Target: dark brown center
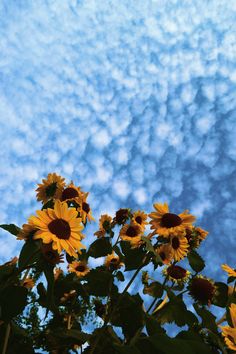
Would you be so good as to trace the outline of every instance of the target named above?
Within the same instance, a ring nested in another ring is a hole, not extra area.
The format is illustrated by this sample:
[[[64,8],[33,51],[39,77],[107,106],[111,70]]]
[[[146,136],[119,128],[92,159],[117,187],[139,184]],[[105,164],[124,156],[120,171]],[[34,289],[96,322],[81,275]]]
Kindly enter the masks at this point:
[[[79,265],[75,268],[76,270],[76,271],[80,272],[84,272],[86,268],[84,265]]]
[[[64,201],[68,199],[72,199],[76,197],[78,197],[78,195],[79,195],[77,190],[71,187],[69,187],[65,189],[62,193],[62,201]]]
[[[126,232],[126,235],[130,237],[134,237],[138,235],[137,231],[135,227],[129,226]]]
[[[46,187],[45,192],[46,195],[49,199],[49,197],[53,197],[57,189],[57,182],[54,182],[52,183]]]
[[[190,288],[189,286],[190,293],[194,298],[195,300],[199,301],[204,304],[206,304],[210,301],[211,301],[214,294],[214,291],[215,289],[212,283],[206,279],[202,278],[194,278],[191,283]]]
[[[175,250],[179,248],[180,244],[180,242],[178,238],[179,237],[174,237],[172,240],[172,246]]]
[[[136,222],[140,224],[142,224],[142,220],[141,216],[137,216],[135,219]]]
[[[88,203],[84,202],[82,204],[82,210],[86,212],[87,213],[89,213],[90,209],[90,207]]]
[[[110,261],[111,264],[117,264],[119,260],[118,258],[112,258]]]
[[[183,279],[186,275],[186,270],[183,268],[179,266],[173,265],[167,268],[167,274],[173,278],[178,280],[179,279]]]
[[[165,213],[162,217],[161,222],[161,226],[167,228],[175,227],[180,225],[182,223],[182,219],[177,215],[172,213]]]
[[[63,219],[59,218],[52,221],[48,224],[48,228],[50,232],[54,234],[60,239],[69,239],[70,237],[71,232],[69,223]]]

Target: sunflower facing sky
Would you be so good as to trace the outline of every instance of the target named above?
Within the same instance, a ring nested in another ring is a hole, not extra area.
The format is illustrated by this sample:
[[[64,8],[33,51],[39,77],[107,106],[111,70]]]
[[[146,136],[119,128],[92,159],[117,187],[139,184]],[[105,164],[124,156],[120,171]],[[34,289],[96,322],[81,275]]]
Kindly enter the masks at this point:
[[[132,219],[133,222],[136,223],[141,226],[142,229],[146,229],[145,228],[148,223],[146,220],[147,220],[148,216],[145,212],[139,210],[135,212],[134,213]]]
[[[64,188],[61,194],[60,200],[63,201],[74,201],[78,203],[78,205],[81,198],[81,191],[80,187],[76,187],[73,183],[72,181],[71,183]]]
[[[120,233],[120,238],[124,241],[129,241],[133,247],[139,244],[141,240],[141,236],[143,232],[141,226],[135,223],[130,223],[132,224],[126,224],[121,228]]]
[[[170,245],[173,253],[173,258],[176,260],[174,261],[178,261],[180,260],[186,256],[188,252],[189,245],[187,240],[186,237],[182,236],[175,235],[171,237],[170,241]]]
[[[157,234],[164,237],[168,237],[173,234],[180,233],[184,233],[187,226],[191,226],[195,219],[194,215],[189,214],[187,210],[180,214],[169,213],[169,208],[167,203],[161,204],[163,203],[157,203],[153,205],[156,211],[150,213],[149,216],[152,220],[150,221],[151,229],[155,230]]]
[[[63,178],[55,173],[49,173],[46,179],[43,179],[41,184],[38,184],[38,188],[36,190],[37,194],[36,194],[38,202],[39,201],[43,201],[41,202],[45,203],[51,199],[59,199],[61,196],[63,189],[65,186],[65,178]]]
[[[81,231],[83,227],[81,220],[81,218],[78,218],[78,213],[75,208],[69,208],[67,204],[56,200],[55,202],[54,209],[49,208],[47,209],[37,211],[37,216],[31,216],[28,221],[30,225],[34,226],[39,230],[34,233],[34,239],[42,239],[42,242],[47,244],[52,243],[52,250],[57,250],[59,254],[64,250],[71,256],[78,257],[76,252],[80,252],[81,248],[86,248],[80,242],[84,237]]]
[[[85,261],[73,261],[72,263],[68,265],[68,271],[76,274],[79,278],[83,277],[87,274],[89,273],[90,269]]]
[[[104,262],[105,267],[112,271],[120,268],[125,264],[121,262],[120,257],[113,252],[113,253],[108,255],[105,259],[105,264]]]

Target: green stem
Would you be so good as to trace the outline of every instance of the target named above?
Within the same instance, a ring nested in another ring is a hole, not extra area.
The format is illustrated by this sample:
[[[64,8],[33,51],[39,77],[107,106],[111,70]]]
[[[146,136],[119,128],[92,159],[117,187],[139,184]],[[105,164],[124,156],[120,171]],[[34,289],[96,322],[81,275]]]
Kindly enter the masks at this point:
[[[2,349],[2,354],[5,354],[7,349],[8,343],[10,332],[10,325],[8,322],[6,329],[4,341],[3,350]]]

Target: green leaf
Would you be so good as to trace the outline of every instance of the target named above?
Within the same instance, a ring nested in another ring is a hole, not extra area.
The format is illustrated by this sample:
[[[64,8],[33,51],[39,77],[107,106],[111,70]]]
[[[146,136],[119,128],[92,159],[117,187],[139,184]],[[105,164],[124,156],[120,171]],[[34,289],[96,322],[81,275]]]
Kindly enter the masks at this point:
[[[117,288],[113,283],[113,275],[108,271],[103,269],[103,267],[98,267],[100,268],[93,269],[87,274],[86,279],[88,281],[87,286],[87,291],[90,295],[99,296],[106,296],[112,291],[116,290]]]
[[[53,268],[55,267],[50,264],[45,264],[44,267],[43,271],[45,275],[47,282],[47,292],[46,296],[47,302],[47,309],[52,311],[53,312],[58,312],[58,310],[54,302],[54,284],[55,282]],[[48,312],[47,310],[46,317]]]
[[[146,320],[145,318],[147,332],[149,336],[157,334],[165,334],[165,330],[162,328],[160,324],[154,316],[146,315]]]
[[[27,304],[27,296],[28,290],[24,287],[11,285],[4,289],[0,294],[0,318],[3,320],[7,322],[19,314],[22,313],[24,309]]]
[[[81,330],[73,329],[69,329],[71,330],[65,329],[54,329],[53,331],[53,335],[54,335],[61,338],[71,339],[76,340],[82,344],[89,340],[90,336],[89,334],[79,331]]]
[[[175,322],[179,327],[181,327],[187,324],[187,325],[191,326],[195,323],[198,323],[197,317],[190,311],[188,311],[184,302],[183,301],[181,296],[176,296],[172,294],[170,299],[169,300],[161,309],[156,312],[155,311],[155,316],[157,316],[157,320],[162,324]]]
[[[119,296],[114,299],[113,297],[112,306],[112,314],[111,322],[113,325],[122,327],[122,330],[125,337],[131,339],[135,335],[138,330],[144,326],[144,314],[142,306],[143,302],[141,298],[138,294],[134,295],[130,295],[129,293],[119,294]]]
[[[223,308],[226,307],[228,300],[228,287],[225,283],[221,282],[215,282],[215,285],[217,289],[216,292],[216,294],[214,295],[212,303],[216,306],[223,307]]]
[[[13,224],[1,224],[0,227],[5,230],[12,234],[12,235],[17,236],[21,230],[19,227]]]
[[[109,237],[102,237],[93,242],[90,246],[88,252],[89,256],[93,257],[94,258],[102,257],[112,253],[112,248]]]
[[[201,256],[194,250],[193,250],[187,255],[189,263],[192,269],[196,272],[200,272],[204,269],[205,265],[205,263]]]
[[[146,251],[152,253],[154,257],[155,263],[161,264],[162,265],[163,263],[161,258],[157,252],[155,250],[149,238],[145,237],[146,236],[141,236],[141,240],[145,242],[145,247]]]
[[[216,319],[216,318],[211,312],[204,308],[199,306],[198,304],[193,304],[195,310],[197,314],[201,317],[202,321],[201,327],[206,328],[210,329],[213,332],[217,333],[218,331],[218,329],[215,321]]]
[[[152,351],[151,353],[155,353],[168,354],[172,353],[177,354],[212,354],[211,348],[210,348],[199,339],[199,340],[188,339],[170,338],[168,336],[164,335],[154,335],[144,339],[142,339],[138,342],[144,341],[147,343],[151,343],[153,347],[154,347],[156,351]]]
[[[146,257],[146,252],[144,251],[140,248],[136,248],[132,249],[129,242],[125,241],[123,241],[120,243],[122,250],[123,254],[125,255],[124,260],[125,266],[125,270],[128,271],[136,269],[142,265],[144,260],[145,255]]]
[[[32,264],[38,261],[40,256],[40,246],[41,242],[39,241],[30,240],[26,241],[21,250],[19,258],[18,263],[20,269]]]
[[[163,288],[162,284],[156,281],[157,282],[152,282],[151,284],[144,287],[143,292],[145,294],[147,294],[156,298],[161,298],[163,294]]]

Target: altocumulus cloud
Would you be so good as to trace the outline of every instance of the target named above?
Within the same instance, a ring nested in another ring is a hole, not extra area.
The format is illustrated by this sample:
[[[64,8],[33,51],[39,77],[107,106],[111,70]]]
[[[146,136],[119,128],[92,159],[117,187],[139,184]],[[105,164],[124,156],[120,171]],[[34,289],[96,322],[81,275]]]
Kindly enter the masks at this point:
[[[153,201],[169,201],[174,211],[179,212],[186,208],[198,216],[199,224],[211,232],[201,251],[209,262],[209,271],[214,277],[223,261],[234,266],[235,222],[236,209],[235,198],[236,125],[235,121],[236,95],[236,39],[236,4],[234,0],[201,0],[197,1],[157,0],[136,1],[132,0],[114,1],[110,0],[62,1],[14,1],[2,0],[0,6],[0,47],[1,51],[0,62],[1,171],[0,180],[1,203],[0,212],[1,223],[16,223],[20,226],[37,207],[34,191],[36,184],[51,171],[55,171],[74,181],[90,192],[90,202],[97,218],[100,212],[113,212],[121,206],[151,210]],[[2,230],[0,236],[0,257],[4,262],[19,250],[19,244]]]

